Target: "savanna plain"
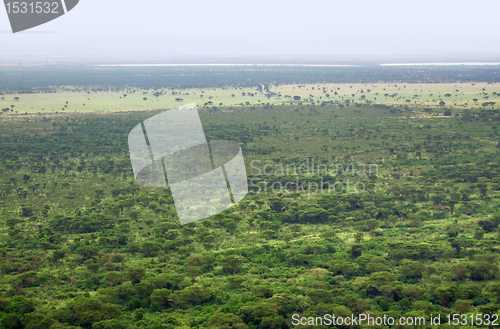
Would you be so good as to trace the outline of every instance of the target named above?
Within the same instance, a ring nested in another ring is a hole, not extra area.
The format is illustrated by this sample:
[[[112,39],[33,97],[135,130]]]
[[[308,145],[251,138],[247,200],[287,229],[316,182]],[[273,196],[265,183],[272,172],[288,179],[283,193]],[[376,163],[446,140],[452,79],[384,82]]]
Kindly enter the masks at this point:
[[[500,240],[500,74],[497,67],[421,68],[244,68],[109,69],[87,67],[67,68],[0,68],[0,327],[5,328],[90,328],[95,329],[170,328],[313,328],[311,324],[293,324],[293,314],[312,319],[327,314],[345,317],[364,315],[424,318],[419,325],[386,325],[395,328],[471,328],[496,326],[500,304],[499,244]],[[250,192],[241,202],[218,215],[181,226],[169,188],[143,188],[135,182],[129,157],[128,132],[146,119],[173,107],[196,102],[207,140],[224,139],[238,142],[243,150]],[[468,321],[447,323],[454,313]],[[441,325],[431,324],[430,316],[440,318]],[[307,170],[285,170],[302,166]],[[324,324],[314,328],[334,327]],[[336,327],[369,327],[365,325]]]

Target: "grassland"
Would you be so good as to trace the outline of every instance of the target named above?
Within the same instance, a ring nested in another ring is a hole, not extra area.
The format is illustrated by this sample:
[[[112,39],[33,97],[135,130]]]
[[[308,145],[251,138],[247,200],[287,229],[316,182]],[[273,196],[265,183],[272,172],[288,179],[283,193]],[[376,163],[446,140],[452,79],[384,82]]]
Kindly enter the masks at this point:
[[[407,106],[414,109],[453,107],[455,110],[484,108],[483,103],[495,102],[486,106],[488,109],[500,107],[500,83],[470,83],[414,84],[380,83],[378,84],[309,84],[270,86],[268,90],[262,88],[215,88],[193,89],[126,89],[118,91],[102,91],[92,92],[60,90],[54,93],[16,94],[8,94],[0,96],[0,108],[13,110],[6,113],[11,114],[68,112],[73,113],[106,112],[166,109],[193,102],[200,106],[217,107],[260,106],[266,104],[278,105],[319,104],[326,102],[345,105],[347,101],[351,104],[382,104],[402,107]],[[294,100],[294,96],[299,96],[301,100]],[[442,100],[446,105],[439,105]]]

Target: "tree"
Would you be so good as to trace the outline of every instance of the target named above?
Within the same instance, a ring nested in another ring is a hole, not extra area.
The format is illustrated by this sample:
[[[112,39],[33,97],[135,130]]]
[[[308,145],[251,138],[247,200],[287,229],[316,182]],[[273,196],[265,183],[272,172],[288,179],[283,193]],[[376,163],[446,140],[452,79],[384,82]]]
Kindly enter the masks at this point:
[[[354,238],[356,242],[356,243],[360,243],[363,239],[364,235],[362,232],[357,232],[354,236]]]
[[[248,323],[250,322],[262,328],[281,328],[283,319],[278,313],[277,308],[269,307],[269,303],[260,303],[249,305],[248,304],[241,307],[240,310],[244,322]]]
[[[417,285],[411,284],[409,285],[405,285],[402,290],[402,295],[414,301],[418,300],[422,298],[426,292],[425,288],[422,287]]]
[[[272,296],[272,291],[269,287],[261,285],[251,286],[250,290],[255,296],[269,298]]]
[[[134,283],[137,283],[144,279],[146,272],[144,268],[136,267],[138,268],[129,268],[127,271],[129,279]]]
[[[423,274],[425,270],[425,266],[424,264],[417,261],[405,260],[402,263],[401,268],[401,272],[405,277],[409,277],[417,279],[422,278]]]
[[[88,270],[93,273],[97,273],[100,269],[100,264],[96,263],[91,259],[87,260],[86,259],[85,263]]]
[[[481,240],[483,237],[485,233],[485,231],[480,228],[477,228],[474,232],[474,236],[476,239]]]
[[[240,317],[234,314],[215,313],[211,316],[207,322],[207,328],[210,329],[246,329],[248,328],[243,322]]]
[[[260,327],[263,328],[267,329],[282,328],[285,323],[285,321],[283,317],[278,315],[271,315],[273,316],[269,316],[263,317],[260,323]]]
[[[488,304],[479,306],[479,312],[483,314],[488,314],[491,316],[497,314],[499,309],[499,304],[489,303]]]
[[[365,222],[366,227],[371,231],[379,227],[379,222],[375,219],[370,219]],[[360,242],[359,240],[358,243]]]
[[[490,220],[486,220],[482,221],[483,220],[478,221],[478,225],[487,233],[493,232],[499,225],[500,221],[500,216],[496,217],[494,217],[494,218]]]
[[[156,256],[156,253],[161,249],[159,245],[155,242],[150,241],[146,241],[142,243],[141,247],[141,251],[144,255],[146,257],[152,257]]]
[[[325,240],[327,240],[331,241],[335,240],[337,234],[336,233],[333,229],[329,229],[323,233],[322,236]]]
[[[8,313],[10,314],[6,314],[1,320],[0,323],[2,324],[3,328],[14,329],[20,329],[24,328],[23,324],[21,322],[21,314],[13,313]]]
[[[455,205],[459,203],[461,198],[461,196],[459,193],[455,192],[451,192],[449,195],[449,197],[446,203],[450,207],[450,211],[452,215],[454,210]]]
[[[224,257],[221,262],[224,270],[226,272],[230,272],[234,274],[235,274],[240,265],[244,263],[245,259],[243,256],[237,255],[230,255],[225,257]]]
[[[341,272],[344,276],[346,279],[348,274],[357,268],[359,266],[355,263],[350,258],[348,254],[344,252],[339,252],[334,254],[334,260],[329,264],[330,266],[330,270],[333,272]]]
[[[151,295],[151,300],[155,302],[160,306],[165,308],[168,304],[168,298],[171,292],[171,290],[163,288],[163,289],[154,289]]]
[[[114,271],[106,273],[104,280],[106,283],[112,287],[116,285],[120,284],[125,281],[125,280],[121,274],[120,272],[112,272]]]
[[[185,272],[189,277],[194,278],[195,278],[201,274],[202,274],[202,271],[200,267],[198,266],[187,266],[185,270]]]
[[[390,273],[386,271],[381,271],[383,272],[376,272],[371,274],[370,277],[370,283],[376,287],[382,287],[380,286],[388,285],[394,280],[394,276]]]
[[[65,257],[65,253],[66,254],[64,250],[55,250],[53,253],[52,258],[54,262],[57,262],[61,260]]]
[[[192,254],[186,258],[184,265],[189,266],[194,266],[201,267],[208,266],[212,262],[213,258],[211,255],[207,254],[198,254],[194,253]]]
[[[391,285],[384,285],[379,288],[380,292],[384,295],[384,299],[387,300],[387,296],[393,293],[394,289],[395,288]]]
[[[114,318],[120,316],[120,311],[118,306],[102,302],[98,299],[91,298],[93,299],[81,299],[76,302],[74,306],[75,316],[81,326],[90,326],[97,322]]]
[[[472,302],[471,300],[457,300],[455,304],[455,310],[460,314],[465,314],[471,310]]]
[[[421,226],[422,222],[422,221],[421,217],[415,214],[412,214],[408,216],[410,220],[411,224],[413,227],[417,227]]]
[[[454,238],[458,236],[458,234],[462,232],[462,231],[458,226],[454,225],[447,227],[447,234],[449,238]]]
[[[352,258],[356,258],[362,255],[362,249],[360,245],[358,244],[352,244],[350,250],[350,257]]]
[[[112,320],[106,320],[97,322],[92,325],[92,329],[129,329],[130,327],[128,323],[128,322],[120,320],[114,319],[110,319]]]
[[[23,316],[22,321],[23,326],[20,328],[31,329],[41,329],[52,328],[52,327],[57,321],[49,317],[39,313],[31,313]]]
[[[291,234],[287,233],[286,233],[282,235],[282,239],[288,244],[293,238],[293,236]]]
[[[490,262],[486,260],[481,260],[474,263],[474,271],[481,273],[483,276],[485,282],[488,278],[488,276],[496,274],[497,271],[498,273],[498,265],[495,263]]]
[[[141,308],[141,300],[139,298],[135,297],[134,296],[127,304],[127,310],[132,311]]]
[[[458,237],[456,238],[449,238],[448,240],[450,244],[451,247],[456,249],[456,252],[458,256],[463,248],[464,252],[466,248],[469,245],[469,241],[463,237]]]
[[[452,274],[453,272],[455,276],[457,281],[460,281],[464,279],[470,274],[470,270],[466,263],[463,263],[463,262],[456,265],[451,268]]]
[[[492,284],[488,287],[488,291],[489,295],[493,297],[497,302],[500,301],[500,283],[497,282]]]
[[[237,224],[234,219],[230,218],[223,218],[220,223],[221,223],[222,226],[226,227],[228,231],[232,234],[234,234],[237,228]]]
[[[434,291],[434,295],[441,303],[443,307],[446,307],[446,305],[454,300],[456,293],[456,287],[452,285],[446,285],[448,286],[443,286],[437,287]]]
[[[184,305],[188,303],[197,304],[201,304],[210,299],[213,295],[213,291],[199,284],[195,284],[189,287],[188,287],[183,290],[174,292],[175,293],[170,294],[168,300],[175,305]]]
[[[483,196],[483,197],[487,195],[488,188],[487,184],[483,183],[479,183],[476,185],[480,192],[481,196]]]

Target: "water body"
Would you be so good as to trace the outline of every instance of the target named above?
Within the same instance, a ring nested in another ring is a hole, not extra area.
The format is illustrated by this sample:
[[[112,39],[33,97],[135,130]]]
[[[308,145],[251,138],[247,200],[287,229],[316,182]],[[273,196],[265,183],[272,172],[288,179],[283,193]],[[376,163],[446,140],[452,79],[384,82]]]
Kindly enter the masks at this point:
[[[396,63],[384,64],[380,64],[380,66],[483,66],[496,65],[500,65],[500,62],[496,63],[482,62],[448,62],[450,63],[444,62],[440,62],[442,63]]]
[[[361,65],[347,65],[325,64],[256,64],[233,64],[225,63],[227,64],[220,63],[222,64],[117,64],[97,65],[103,67],[180,67],[187,66],[185,67],[210,66],[245,66],[280,67],[348,67],[363,66]]]
[[[365,65],[358,65],[320,64],[257,64],[259,63],[251,64],[237,64],[231,63],[209,64],[205,64],[201,63],[197,64],[189,64],[184,64],[113,64],[97,65],[101,67],[205,67],[216,66],[220,67],[224,66],[243,67],[352,67],[367,66]],[[476,62],[450,62],[452,63],[443,62],[441,63],[397,63],[377,64],[380,66],[485,66],[500,65],[500,63]]]

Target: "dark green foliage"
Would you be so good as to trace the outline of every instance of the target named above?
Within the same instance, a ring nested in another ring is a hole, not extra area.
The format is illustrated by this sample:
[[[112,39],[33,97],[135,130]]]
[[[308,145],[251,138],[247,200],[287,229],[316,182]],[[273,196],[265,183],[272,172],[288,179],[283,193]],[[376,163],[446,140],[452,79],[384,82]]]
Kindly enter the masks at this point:
[[[27,121],[0,121],[0,197],[3,240],[0,245],[0,269],[4,287],[0,294],[0,324],[6,328],[144,328],[182,327],[215,328],[289,328],[291,314],[349,314],[391,312],[397,317],[416,311],[430,314],[459,312],[497,313],[500,300],[498,281],[499,206],[500,158],[497,135],[491,134],[499,119],[494,110],[464,112],[454,108],[459,117],[418,119],[405,116],[405,109],[380,106],[346,107],[330,102],[322,106],[305,105],[247,109],[221,107],[222,112],[200,110],[207,138],[239,141],[248,165],[253,159],[265,164],[299,165],[313,159],[317,163],[333,163],[341,166],[337,172],[309,175],[248,175],[260,182],[267,178],[268,187],[275,183],[309,184],[323,179],[323,183],[362,181],[366,188],[365,193],[264,192],[249,195],[236,206],[212,218],[180,226],[170,190],[142,188],[135,184],[128,156],[127,134],[134,126],[158,111],[102,115],[92,114],[36,116]],[[359,177],[345,172],[346,168],[361,161],[379,166],[379,172]],[[360,79],[368,82],[372,71],[366,69]],[[118,77],[101,76],[104,85]],[[410,78],[416,78],[420,73],[410,69]],[[194,83],[186,78],[182,84]],[[268,79],[262,71],[259,78]]]
[[[25,68],[21,66],[4,66],[0,71],[0,93],[31,93],[35,91],[53,92],[59,88],[71,85],[83,87],[82,91],[120,90],[129,86],[142,89],[177,88],[213,88],[230,86],[239,87],[250,87],[273,84],[334,83],[377,83],[382,81],[392,83],[399,80],[409,83],[432,83],[477,81],[494,82],[500,82],[499,72],[486,67],[459,67],[447,66],[428,67],[425,71],[417,67],[387,67],[371,66],[349,67],[273,67],[268,69],[248,70],[239,68],[223,67],[216,69],[212,68],[166,67],[144,68],[139,67],[119,68],[108,68],[102,67],[98,70],[90,70],[85,67],[69,66],[42,66]],[[488,106],[492,102],[488,102],[483,106]],[[152,92],[155,97],[157,92]]]
[[[106,320],[97,322],[92,325],[92,329],[126,329],[131,328],[131,326],[128,322],[124,321],[121,321],[113,319],[114,320]]]
[[[73,308],[75,313],[75,318],[80,326],[92,326],[96,323],[102,321],[118,317],[120,313],[119,307],[115,305],[104,303],[97,299],[82,299],[76,301]]]
[[[487,233],[494,231],[499,225],[500,223],[500,215],[496,214],[494,218],[489,220],[482,220],[478,221],[478,225]]]

